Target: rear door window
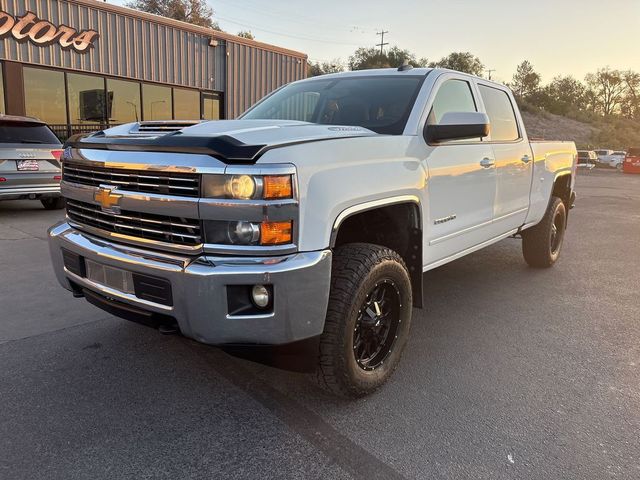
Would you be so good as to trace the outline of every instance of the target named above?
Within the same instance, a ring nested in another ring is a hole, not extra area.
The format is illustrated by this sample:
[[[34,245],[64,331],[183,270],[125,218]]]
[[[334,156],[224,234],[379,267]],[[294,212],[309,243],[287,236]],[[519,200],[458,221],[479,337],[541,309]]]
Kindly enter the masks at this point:
[[[0,122],[0,143],[31,144],[60,144],[59,140],[47,126],[39,123],[23,122]]]
[[[483,85],[479,85],[479,91],[485,106],[486,112],[489,118],[491,126],[491,141],[496,142],[508,142],[518,140],[520,136],[514,109],[509,96],[506,91],[499,89]]]

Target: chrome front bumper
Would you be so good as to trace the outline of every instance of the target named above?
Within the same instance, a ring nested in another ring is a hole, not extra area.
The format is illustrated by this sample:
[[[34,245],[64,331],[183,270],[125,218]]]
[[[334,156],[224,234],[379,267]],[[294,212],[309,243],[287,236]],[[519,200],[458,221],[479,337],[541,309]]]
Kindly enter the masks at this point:
[[[175,318],[183,335],[204,343],[220,345],[227,344],[249,344],[282,345],[317,336],[323,331],[329,293],[331,270],[331,250],[299,253],[278,257],[232,257],[210,256],[191,257],[162,253],[116,243],[86,234],[63,222],[50,228],[48,233],[50,250],[56,275],[62,286],[69,290],[86,289],[108,299],[146,311]],[[73,273],[64,266],[63,249],[100,263],[142,274],[163,278],[171,283],[173,305],[169,306],[144,300],[137,297],[96,283]],[[272,312],[266,314],[234,316],[227,313],[227,285],[269,284],[273,286],[274,300]]]

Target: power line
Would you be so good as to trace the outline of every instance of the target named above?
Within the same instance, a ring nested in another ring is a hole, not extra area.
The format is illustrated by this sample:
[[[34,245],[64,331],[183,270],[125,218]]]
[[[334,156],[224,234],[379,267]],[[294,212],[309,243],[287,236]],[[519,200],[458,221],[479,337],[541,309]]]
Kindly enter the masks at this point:
[[[384,35],[390,32],[382,30],[381,32],[376,32],[376,35],[380,35],[381,37],[381,42],[378,44],[375,45],[380,47],[380,55],[382,55],[384,46],[388,45],[388,41],[386,44],[384,41]]]
[[[494,72],[497,70],[495,69],[488,69],[484,70],[488,73],[488,80],[492,80],[492,72]]]
[[[237,21],[232,19],[217,15],[213,18],[228,22],[242,27],[286,37],[297,39],[301,39],[311,41],[334,44],[350,46],[360,46],[359,43],[342,42],[310,37],[305,36],[288,34],[272,30],[270,30],[258,27],[257,26]]]
[[[283,20],[290,23],[294,23],[298,26],[305,22],[301,21],[305,18],[309,25],[313,24],[314,27],[320,27],[325,33],[328,29],[337,32],[346,33],[347,31],[350,33],[358,33],[362,34],[369,33],[374,30],[373,28],[350,25],[338,26],[334,23],[319,22],[317,18],[299,15],[294,17],[286,15],[276,10],[264,10],[251,5],[248,9],[261,15],[271,16],[276,18],[281,21]],[[238,2],[227,0],[215,0],[218,2],[225,3],[230,6],[238,8]],[[214,13],[214,18],[218,18],[218,15]]]

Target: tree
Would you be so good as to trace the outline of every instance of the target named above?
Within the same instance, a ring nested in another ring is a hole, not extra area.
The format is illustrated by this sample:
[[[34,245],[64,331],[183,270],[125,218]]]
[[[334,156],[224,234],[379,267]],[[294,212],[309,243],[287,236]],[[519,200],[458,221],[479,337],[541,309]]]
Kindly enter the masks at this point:
[[[213,17],[214,11],[207,5],[206,0],[133,0],[126,4],[127,7],[146,12],[170,18],[205,27],[211,28],[215,30],[220,30],[218,23],[214,21]]]
[[[307,76],[311,77],[333,73],[336,73],[344,71],[344,68],[340,59],[335,59],[329,62],[309,62],[307,66]]]
[[[618,70],[612,70],[608,68],[600,69],[595,73],[586,74],[585,81],[595,100],[594,108],[596,112],[606,116],[616,113],[619,109],[626,92],[627,86],[624,73]]]
[[[510,86],[516,96],[522,99],[526,99],[536,92],[537,92],[540,86],[541,78],[540,74],[535,71],[532,64],[526,60],[517,66],[517,67]]]
[[[542,105],[547,110],[553,113],[561,115],[566,115],[570,112],[579,110],[585,108],[585,96],[586,90],[584,85],[572,76],[555,76],[552,81],[545,89],[547,101],[547,105]]]
[[[623,116],[632,119],[640,119],[640,73],[631,71],[627,71],[623,73],[626,86],[626,90],[621,105],[621,112]]]
[[[348,61],[350,70],[360,70],[376,68],[400,67],[405,60],[414,67],[424,67],[428,62],[425,58],[417,59],[415,54],[395,46],[386,51],[381,53],[377,48],[371,47],[362,47],[357,49],[352,56],[350,56]]]
[[[247,38],[245,39],[255,40],[255,37],[250,30],[242,30],[237,35],[238,37]]]
[[[480,59],[469,52],[454,52],[428,65],[433,68],[445,68],[462,72],[478,76],[481,76],[484,71],[484,66]]]

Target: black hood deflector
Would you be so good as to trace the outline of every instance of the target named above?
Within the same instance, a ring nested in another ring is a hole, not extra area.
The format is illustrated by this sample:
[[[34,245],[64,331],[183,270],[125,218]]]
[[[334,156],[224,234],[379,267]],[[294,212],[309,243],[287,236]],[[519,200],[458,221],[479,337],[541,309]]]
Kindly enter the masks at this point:
[[[120,151],[136,151],[186,153],[210,155],[220,160],[230,162],[255,162],[262,153],[267,149],[267,145],[248,145],[228,135],[209,136],[195,135],[187,135],[177,132],[157,137],[109,137],[101,132],[91,134],[82,134],[73,136],[68,139],[64,146],[79,149],[94,149]]]

